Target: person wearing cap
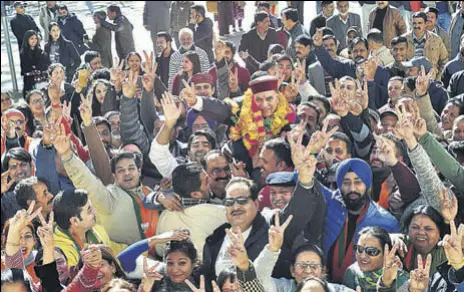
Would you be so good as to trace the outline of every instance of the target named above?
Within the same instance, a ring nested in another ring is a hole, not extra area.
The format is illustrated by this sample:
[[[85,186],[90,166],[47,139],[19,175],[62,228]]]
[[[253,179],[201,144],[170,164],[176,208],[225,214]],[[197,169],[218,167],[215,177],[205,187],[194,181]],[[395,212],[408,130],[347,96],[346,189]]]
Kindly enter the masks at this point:
[[[39,17],[39,21],[44,33],[44,42],[47,43],[49,38],[49,25],[51,22],[55,22],[57,21],[58,13],[58,8],[57,1],[46,1],[46,5],[40,7]]]
[[[100,25],[98,25],[100,19],[106,19],[106,11],[96,11],[93,15],[93,19],[96,26],[95,34],[93,36],[91,40],[88,44],[90,50],[96,51],[100,53],[102,66],[106,68],[113,68],[113,57],[111,49],[111,30]]]
[[[440,11],[437,8],[428,6],[429,7],[426,7],[424,11],[427,15],[427,19],[426,26],[427,30],[432,32],[438,35],[442,40],[448,52],[448,56],[449,56],[451,60],[451,49],[450,38],[448,32],[444,29],[438,25],[438,16]]]
[[[349,12],[350,7],[349,1],[337,1],[336,6],[338,13],[334,15],[327,19],[327,27],[332,29],[337,40],[339,40],[339,46],[338,48],[340,51],[347,48],[348,44],[346,38],[347,33],[349,28],[354,26],[358,27],[362,36],[361,25],[361,19],[359,15],[360,14]]]
[[[449,58],[445,45],[440,37],[426,28],[427,16],[424,12],[417,12],[413,14],[413,29],[402,36],[408,38],[408,58],[411,59],[414,57],[425,57],[428,59],[435,71],[434,76],[435,80],[440,80],[442,72],[446,63],[448,62]]]
[[[448,94],[442,83],[440,81],[434,80],[432,76],[428,81],[427,88],[426,92],[420,94],[429,94],[434,111],[440,115],[445,106],[446,102],[448,99]],[[402,63],[407,70],[406,73],[409,77],[417,78],[421,73],[421,69],[423,66],[425,70],[425,74],[429,74],[430,70],[432,70],[432,65],[426,57],[413,57],[410,61]],[[417,95],[419,94],[416,87],[416,96],[421,97]]]
[[[453,74],[459,71],[464,70],[464,34],[463,34],[460,39],[460,50],[458,54],[445,65],[442,75],[441,80],[442,81],[445,88],[448,88],[450,81],[451,78]]]
[[[369,16],[369,20],[368,31],[373,28],[378,29],[383,32],[384,44],[389,48],[391,40],[395,37],[403,34],[407,32],[407,26],[400,12],[395,6],[389,5],[389,1],[376,1],[377,7],[371,10]]]
[[[62,31],[63,36],[73,43],[79,54],[82,55],[88,50],[88,46],[84,43],[88,43],[89,38],[84,28],[82,23],[77,17],[75,13],[70,13],[68,9],[67,5],[61,4],[58,9],[59,15],[58,22]]]
[[[16,15],[11,19],[10,23],[12,31],[16,38],[19,49],[21,51],[23,40],[25,34],[28,30],[32,30],[36,31],[39,41],[38,39],[39,44],[42,37],[41,32],[33,18],[33,17],[25,13],[25,8],[27,5],[27,3],[22,1],[16,1],[12,4],[16,11]]]
[[[266,184],[270,189],[270,197],[271,205],[270,207],[266,207],[261,211],[266,220],[270,222],[276,210],[283,210],[287,206],[290,201],[292,197],[293,191],[296,186],[296,184],[294,172],[277,172],[269,175],[266,179]]]
[[[190,107],[198,111],[205,117],[230,126],[229,135],[232,141],[231,145],[234,149],[234,155],[237,159],[247,163],[247,170],[250,171],[257,166],[255,161],[254,166],[251,158],[258,155],[265,141],[277,136],[285,125],[294,123],[296,118],[295,111],[293,107],[278,90],[278,78],[271,76],[261,76],[250,82],[250,89],[246,91],[243,100],[240,104],[232,100],[221,101],[208,97],[202,97],[191,94],[185,90],[181,95],[187,101]],[[271,122],[268,126],[263,125],[264,120]]]
[[[243,67],[234,59],[234,55],[236,52],[236,47],[232,42],[226,41],[224,42],[220,41],[216,43],[215,52],[215,62],[213,67],[209,71],[209,75],[211,75],[213,80],[217,80],[218,87],[217,94],[218,98],[222,100],[222,99],[230,97],[235,97],[240,95],[247,90],[250,79],[250,73],[247,68]],[[234,78],[236,73],[238,78]]]

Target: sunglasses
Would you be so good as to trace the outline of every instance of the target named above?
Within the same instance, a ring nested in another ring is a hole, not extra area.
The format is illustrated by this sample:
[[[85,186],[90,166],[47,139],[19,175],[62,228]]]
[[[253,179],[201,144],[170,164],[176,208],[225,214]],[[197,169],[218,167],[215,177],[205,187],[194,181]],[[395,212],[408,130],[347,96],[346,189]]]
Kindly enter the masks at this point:
[[[374,247],[367,247],[356,245],[355,244],[354,249],[357,253],[361,254],[365,252],[366,252],[367,255],[371,257],[374,257],[380,254],[381,251],[378,249]]]
[[[236,203],[243,206],[248,204],[250,197],[239,197],[235,198],[228,198],[224,200],[224,206],[229,207],[233,206]]]

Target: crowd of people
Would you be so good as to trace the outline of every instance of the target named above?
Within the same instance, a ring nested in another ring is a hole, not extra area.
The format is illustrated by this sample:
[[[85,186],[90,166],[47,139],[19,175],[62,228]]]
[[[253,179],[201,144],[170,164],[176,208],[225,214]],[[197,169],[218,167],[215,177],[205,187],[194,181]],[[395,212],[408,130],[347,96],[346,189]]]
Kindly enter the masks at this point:
[[[50,0],[39,10],[40,28],[26,11],[27,2],[15,1],[11,28],[20,46],[21,74],[24,80],[23,97],[13,102],[12,95],[1,88],[1,163],[2,291],[192,291],[196,292],[399,291],[464,291],[464,1],[360,1],[362,15],[353,12],[352,1],[316,1],[319,14],[304,27],[304,1],[289,1],[286,8],[278,12],[278,1],[207,1],[206,7],[190,1],[146,1],[143,14],[143,26],[150,31],[154,51],[138,51],[134,43],[134,27],[118,5],[111,4],[106,11],[94,11],[95,34],[89,37],[79,17],[65,5]],[[245,13],[254,13],[254,21],[250,29],[241,24]],[[228,41],[232,29],[234,34],[244,30],[238,43]],[[215,12],[215,20],[209,18],[207,12]]]

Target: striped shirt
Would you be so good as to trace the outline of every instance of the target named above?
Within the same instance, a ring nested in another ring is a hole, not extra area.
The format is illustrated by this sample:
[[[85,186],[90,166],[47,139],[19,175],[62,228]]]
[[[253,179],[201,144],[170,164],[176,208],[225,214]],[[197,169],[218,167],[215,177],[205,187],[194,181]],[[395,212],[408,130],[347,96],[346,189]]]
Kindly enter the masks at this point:
[[[425,56],[424,55],[424,51],[426,39],[426,34],[425,32],[423,36],[419,41],[416,37],[414,33],[413,34],[413,41],[415,49],[415,51],[414,55],[417,57]]]

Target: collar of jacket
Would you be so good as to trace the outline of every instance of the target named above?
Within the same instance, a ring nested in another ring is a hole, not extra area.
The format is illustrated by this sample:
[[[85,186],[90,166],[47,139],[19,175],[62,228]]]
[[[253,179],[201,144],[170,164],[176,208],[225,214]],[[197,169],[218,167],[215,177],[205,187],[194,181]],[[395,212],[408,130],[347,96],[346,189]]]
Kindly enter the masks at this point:
[[[191,51],[195,52],[196,50],[196,48],[194,44],[192,44],[191,48],[189,50],[185,50],[182,46],[180,47],[179,51],[182,55],[189,51]]]

